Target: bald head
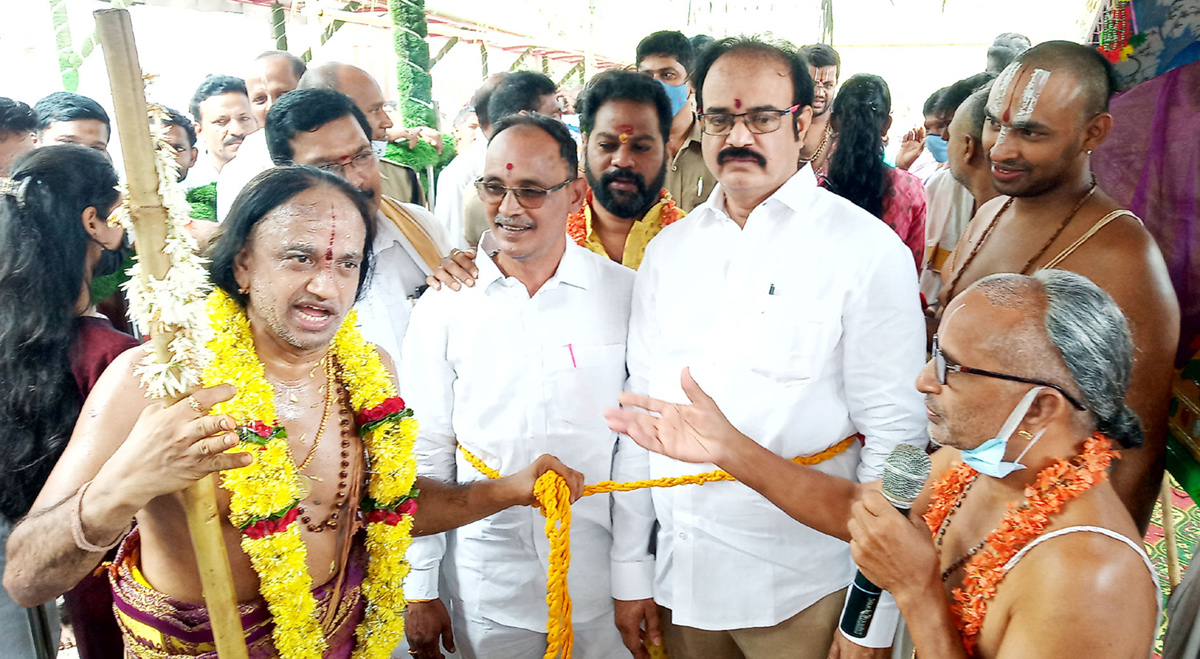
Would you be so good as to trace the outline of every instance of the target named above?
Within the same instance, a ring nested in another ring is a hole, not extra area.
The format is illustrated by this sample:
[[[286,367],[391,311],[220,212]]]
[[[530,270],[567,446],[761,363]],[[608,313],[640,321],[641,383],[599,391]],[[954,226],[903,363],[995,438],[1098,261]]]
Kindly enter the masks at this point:
[[[1033,70],[1040,69],[1056,74],[1064,74],[1080,86],[1079,108],[1085,120],[1107,111],[1110,97],[1117,90],[1118,82],[1111,64],[1095,49],[1068,41],[1048,41],[1027,50],[1017,57],[1012,66]]]
[[[329,89],[340,92],[350,97],[367,118],[372,128],[371,140],[379,141],[386,140],[386,131],[394,125],[384,109],[386,100],[379,85],[369,73],[355,66],[334,62],[331,62],[308,68],[297,89]]]
[[[1091,426],[1127,447],[1138,446],[1143,441],[1140,420],[1124,403],[1133,366],[1133,345],[1126,318],[1110,296],[1085,277],[1068,271],[1044,270],[1029,276],[1014,274],[996,274],[979,280],[956,299],[947,314],[982,298],[991,307],[988,314],[993,322],[991,331],[979,347],[994,356],[1007,372],[1057,383],[1086,406]]]

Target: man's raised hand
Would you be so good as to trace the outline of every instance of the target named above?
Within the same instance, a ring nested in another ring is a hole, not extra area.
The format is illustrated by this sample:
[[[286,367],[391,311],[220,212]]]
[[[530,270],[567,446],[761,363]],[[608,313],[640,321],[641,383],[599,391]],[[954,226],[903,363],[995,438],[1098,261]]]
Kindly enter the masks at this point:
[[[623,408],[606,410],[605,415],[612,430],[629,435],[636,443],[649,450],[686,462],[720,464],[741,441],[751,441],[731,424],[710,396],[705,393],[691,376],[690,369],[684,368],[681,374],[681,385],[691,404],[687,405],[673,404],[639,394],[625,393],[618,398]],[[644,412],[630,408],[641,408]]]
[[[249,465],[253,459],[249,453],[226,453],[239,443],[233,419],[226,415],[208,415],[208,411],[216,404],[231,399],[237,390],[231,385],[224,384],[198,391],[166,408],[158,401],[146,407],[141,413],[125,441],[97,475],[96,480],[106,482],[113,490],[123,492],[143,505],[160,496],[180,491],[210,473]]]

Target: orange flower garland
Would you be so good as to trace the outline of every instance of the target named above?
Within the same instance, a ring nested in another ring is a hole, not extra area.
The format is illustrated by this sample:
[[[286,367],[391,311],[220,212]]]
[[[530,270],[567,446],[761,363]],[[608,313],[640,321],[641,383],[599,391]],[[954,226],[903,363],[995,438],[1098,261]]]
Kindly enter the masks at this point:
[[[1111,448],[1111,441],[1099,432],[1085,441],[1083,453],[1069,460],[1060,459],[1039,473],[1034,483],[1025,488],[1025,501],[1020,504],[1011,501],[998,527],[987,536],[984,546],[964,566],[965,575],[962,586],[954,589],[951,609],[968,655],[973,656],[989,603],[1006,574],[1003,568],[1021,549],[1043,533],[1053,515],[1061,511],[1064,505],[1107,478],[1107,470],[1118,453]],[[978,476],[978,472],[963,462],[945,472],[933,486],[931,504],[923,517],[934,538],[957,508],[965,490]]]
[[[593,191],[588,188],[585,204],[577,211],[569,214],[567,224],[567,233],[576,244],[586,247],[587,239],[587,215],[593,203]],[[658,204],[662,204],[660,215],[662,227],[666,227],[682,218],[683,214],[678,208],[674,200],[666,189],[661,189],[660,198]]]

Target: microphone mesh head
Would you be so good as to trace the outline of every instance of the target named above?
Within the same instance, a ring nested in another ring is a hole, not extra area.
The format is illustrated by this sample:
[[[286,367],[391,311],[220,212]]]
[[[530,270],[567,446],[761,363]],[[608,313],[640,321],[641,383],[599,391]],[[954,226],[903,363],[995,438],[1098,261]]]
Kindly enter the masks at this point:
[[[921,491],[931,471],[931,459],[923,449],[907,444],[899,444],[885,458],[882,481],[882,493],[895,507],[906,510],[910,509],[913,502]]]

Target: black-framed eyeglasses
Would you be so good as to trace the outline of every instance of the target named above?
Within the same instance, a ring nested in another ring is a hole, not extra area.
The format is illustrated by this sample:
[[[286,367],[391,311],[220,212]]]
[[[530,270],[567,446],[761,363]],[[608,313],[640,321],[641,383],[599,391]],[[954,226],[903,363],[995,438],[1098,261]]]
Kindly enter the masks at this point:
[[[577,178],[574,177],[550,188],[512,187],[506,186],[494,181],[484,181],[481,176],[473,181],[482,201],[489,203],[501,203],[510,191],[522,207],[531,210],[540,208],[544,203],[548,195],[565,187]]]
[[[748,131],[755,134],[765,134],[777,131],[781,125],[783,116],[793,114],[804,106],[797,104],[786,109],[780,110],[770,109],[758,110],[742,113],[701,113],[697,115],[701,122],[702,131],[707,135],[718,136],[729,134],[733,129],[739,118],[743,120]]]
[[[318,166],[317,168],[328,173],[332,174],[341,178],[345,178],[345,169],[350,168],[356,171],[360,170],[367,165],[368,160],[375,158],[375,153],[369,149],[356,154],[343,163],[331,163]]]
[[[954,361],[943,353],[939,348],[938,335],[934,334],[932,344],[932,355],[935,366],[935,373],[937,381],[940,385],[946,385],[948,372],[958,372],[1048,387],[1057,391],[1077,409],[1083,411],[1088,409],[1064,390],[1061,386],[1041,380],[1011,375],[965,366]]]

